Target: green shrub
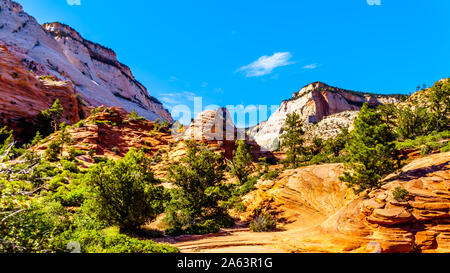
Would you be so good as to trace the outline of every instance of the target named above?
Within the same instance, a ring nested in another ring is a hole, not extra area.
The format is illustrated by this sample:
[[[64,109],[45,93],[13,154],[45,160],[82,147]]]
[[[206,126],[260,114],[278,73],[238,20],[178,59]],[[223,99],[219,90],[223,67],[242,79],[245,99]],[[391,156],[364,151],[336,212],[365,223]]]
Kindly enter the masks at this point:
[[[277,225],[276,220],[272,215],[268,214],[258,216],[251,222],[250,226],[250,230],[254,232],[269,232],[275,230]]]
[[[108,162],[108,158],[104,156],[94,156],[93,158],[94,162],[98,164],[100,163],[104,163]]]
[[[405,201],[406,197],[410,194],[409,193],[407,190],[400,188],[402,187],[397,187],[393,192],[393,197],[396,201],[401,202],[401,201]]]
[[[159,185],[160,181],[155,178],[150,166],[150,159],[142,152],[131,149],[124,158],[116,161],[108,160],[97,165],[91,167],[85,177],[86,183],[92,187],[93,196],[100,218],[112,225],[119,225],[122,231],[134,231],[149,220],[153,220],[159,214],[163,211],[163,203],[165,198],[163,188]]]
[[[69,224],[69,219],[67,210],[60,203],[54,202],[41,204],[35,201],[30,208],[20,211],[7,219],[0,226],[0,252],[15,253],[19,252],[26,253],[39,253],[52,252],[51,242],[54,240],[55,236],[68,228]]]
[[[275,179],[279,176],[280,172],[281,171],[277,169],[273,169],[275,170],[269,171],[262,176],[263,180],[271,180]]]
[[[140,116],[134,109],[130,114],[127,115],[127,118],[134,121],[139,121],[146,120],[145,118]]]
[[[214,222],[221,227],[229,227],[235,222],[228,214],[226,210],[226,203],[231,196],[231,190],[230,186],[224,183],[224,171],[226,166],[221,155],[218,155],[205,147],[200,147],[194,142],[186,142],[188,150],[185,156],[182,160],[182,164],[173,164],[169,166],[169,172],[168,176],[170,180],[174,185],[175,189],[171,191],[172,199],[167,209],[167,214],[165,220],[170,228],[168,232],[172,234],[177,233],[191,234],[195,233],[201,234],[212,231],[208,228],[215,227],[212,223]],[[175,229],[177,232],[170,231]]]
[[[63,170],[70,171],[68,172],[75,173],[79,173],[80,171],[77,164],[74,162],[63,160],[62,159],[61,163]]]
[[[449,152],[450,150],[450,142],[447,142],[446,146],[442,147],[441,150],[442,153]]]
[[[80,244],[82,253],[179,253],[179,250],[175,247],[165,244],[158,244],[149,240],[141,240],[121,234],[107,235],[100,231],[86,230],[71,233],[69,232],[63,235],[56,247],[62,251],[67,251],[66,248],[69,242],[77,242]]]
[[[72,146],[69,150],[69,159],[72,161],[74,161],[78,156],[85,155],[85,151],[73,148]]]

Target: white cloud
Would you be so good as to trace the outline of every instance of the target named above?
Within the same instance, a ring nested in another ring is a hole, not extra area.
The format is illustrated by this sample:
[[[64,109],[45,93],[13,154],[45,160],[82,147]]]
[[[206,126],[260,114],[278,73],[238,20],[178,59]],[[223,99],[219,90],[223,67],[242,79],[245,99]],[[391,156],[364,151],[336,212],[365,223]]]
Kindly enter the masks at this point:
[[[321,65],[317,63],[312,63],[314,64],[310,64],[303,67],[305,69],[315,69],[319,67]]]
[[[176,104],[182,104],[187,102],[188,101],[193,102],[196,95],[194,93],[186,91],[182,91],[184,92],[165,93],[161,93],[159,96],[161,101],[167,104],[175,105]]]
[[[171,76],[169,80],[169,82],[175,82],[179,80],[177,77],[173,76]]]
[[[75,5],[79,5],[77,6],[81,5],[81,0],[67,0],[67,4],[71,6]]]
[[[268,56],[264,55],[254,62],[248,65],[242,67],[237,70],[237,72],[245,72],[247,77],[257,77],[267,75],[273,72],[275,68],[289,65],[295,63],[288,60],[292,58],[291,52],[279,52],[272,55],[273,56]]]
[[[204,88],[208,86],[208,82],[204,82],[201,84],[201,88],[202,87]]]
[[[224,93],[224,89],[222,88],[214,88],[214,92],[217,93]]]

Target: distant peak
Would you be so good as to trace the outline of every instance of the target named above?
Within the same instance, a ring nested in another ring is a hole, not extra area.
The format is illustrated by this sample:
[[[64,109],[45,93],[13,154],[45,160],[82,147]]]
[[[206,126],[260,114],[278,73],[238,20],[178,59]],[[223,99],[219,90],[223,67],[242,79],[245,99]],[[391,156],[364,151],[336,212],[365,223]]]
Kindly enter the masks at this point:
[[[339,88],[332,87],[329,85],[325,83],[318,81],[316,81],[305,86],[298,92],[294,93],[293,97],[295,98],[296,97],[302,94],[308,93],[314,91],[321,89],[326,89],[330,88],[337,89]]]

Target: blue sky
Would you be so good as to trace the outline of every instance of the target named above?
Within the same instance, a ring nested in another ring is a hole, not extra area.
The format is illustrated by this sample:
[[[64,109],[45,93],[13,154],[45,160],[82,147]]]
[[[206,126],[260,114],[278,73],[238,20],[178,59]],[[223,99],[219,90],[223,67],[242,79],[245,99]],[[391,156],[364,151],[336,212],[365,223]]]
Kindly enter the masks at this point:
[[[150,94],[161,100],[169,107],[179,103],[191,104],[193,96],[203,96],[203,104],[232,105],[273,105],[291,97],[293,92],[314,81],[322,81],[331,85],[353,90],[382,93],[408,93],[414,90],[419,83],[430,85],[441,78],[450,76],[450,0],[381,0],[381,5],[369,5],[367,0],[229,0],[225,1],[207,0],[188,1],[184,0],[147,1],[81,0],[81,5],[67,5],[71,0],[18,0],[27,12],[36,18],[40,23],[58,21],[72,26],[86,38],[114,49],[117,53],[120,61],[130,66],[136,78],[149,89]]]

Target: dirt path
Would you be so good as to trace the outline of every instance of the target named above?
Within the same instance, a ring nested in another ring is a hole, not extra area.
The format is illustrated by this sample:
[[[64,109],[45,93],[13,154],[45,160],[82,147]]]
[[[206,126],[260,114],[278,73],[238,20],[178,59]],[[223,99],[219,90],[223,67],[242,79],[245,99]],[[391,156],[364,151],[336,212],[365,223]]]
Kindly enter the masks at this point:
[[[251,232],[248,228],[236,227],[229,229],[225,229],[220,232],[215,234],[201,235],[182,236],[174,238],[165,238],[157,241],[162,242],[169,243],[179,248],[181,252],[186,253],[286,253],[290,252],[282,242],[282,238],[285,231],[261,233],[257,233]]]

